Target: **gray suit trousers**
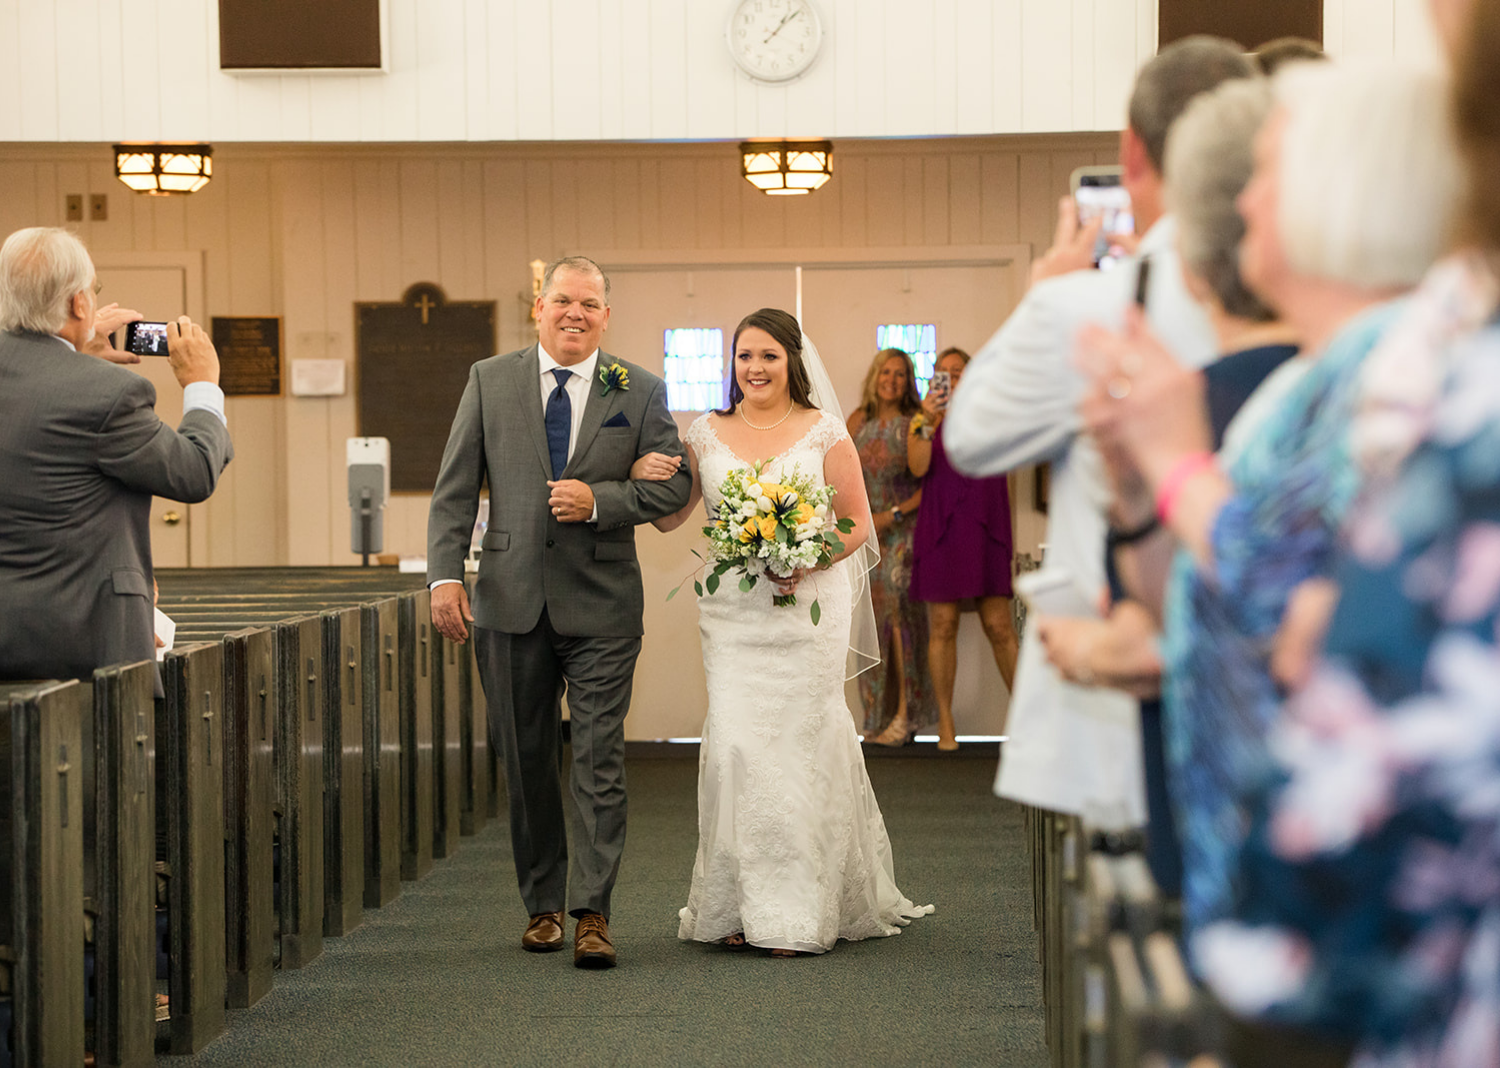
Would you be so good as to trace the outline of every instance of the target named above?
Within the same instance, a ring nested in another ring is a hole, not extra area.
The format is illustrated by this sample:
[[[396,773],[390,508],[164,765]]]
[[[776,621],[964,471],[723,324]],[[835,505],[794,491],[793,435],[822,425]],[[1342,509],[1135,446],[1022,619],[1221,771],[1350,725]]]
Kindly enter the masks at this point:
[[[536,628],[522,635],[474,626],[475,651],[486,699],[492,744],[497,746],[506,771],[513,853],[522,900],[529,915],[563,910],[566,902],[574,916],[591,911],[607,917],[625,840],[627,806],[624,761],[624,720],[629,708],[635,664],[641,648],[640,637],[588,637],[559,635],[544,610]],[[562,764],[561,703],[565,690],[569,700],[572,755],[570,780],[571,822],[565,813],[560,778]],[[572,822],[572,871],[569,879],[567,823]]]

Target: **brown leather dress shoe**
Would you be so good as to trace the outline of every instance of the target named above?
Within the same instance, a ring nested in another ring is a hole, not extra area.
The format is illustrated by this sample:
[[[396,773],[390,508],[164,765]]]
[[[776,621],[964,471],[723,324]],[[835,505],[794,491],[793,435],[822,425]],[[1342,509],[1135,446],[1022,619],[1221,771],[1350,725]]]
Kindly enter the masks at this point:
[[[522,948],[532,952],[555,952],[564,948],[563,912],[559,911],[538,914],[532,917],[522,939]]]
[[[610,968],[616,965],[616,953],[611,940],[606,920],[601,914],[588,913],[579,917],[575,931],[575,967],[598,969]]]

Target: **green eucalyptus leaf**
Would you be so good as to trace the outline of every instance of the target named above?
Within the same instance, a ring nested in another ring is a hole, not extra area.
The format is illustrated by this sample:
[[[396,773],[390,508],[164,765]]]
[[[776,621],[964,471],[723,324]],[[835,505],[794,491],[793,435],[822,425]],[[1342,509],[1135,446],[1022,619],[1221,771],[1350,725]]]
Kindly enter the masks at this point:
[[[739,583],[739,589],[743,592],[749,593],[753,588],[756,580],[753,576],[746,575],[742,577]]]
[[[700,598],[703,596],[704,592],[702,584],[698,580],[694,579],[694,587],[695,591]]]
[[[706,582],[707,591],[711,595],[716,593],[720,583],[720,576],[716,573],[708,576]]]

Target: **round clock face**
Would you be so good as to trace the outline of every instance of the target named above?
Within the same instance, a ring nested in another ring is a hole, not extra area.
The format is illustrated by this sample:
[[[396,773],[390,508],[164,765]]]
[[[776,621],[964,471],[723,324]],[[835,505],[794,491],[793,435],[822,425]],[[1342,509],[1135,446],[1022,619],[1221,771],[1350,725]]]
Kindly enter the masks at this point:
[[[752,78],[765,82],[783,82],[796,78],[806,71],[815,60],[822,42],[822,28],[817,13],[810,0],[739,0],[733,6],[726,30],[726,40],[733,59]]]

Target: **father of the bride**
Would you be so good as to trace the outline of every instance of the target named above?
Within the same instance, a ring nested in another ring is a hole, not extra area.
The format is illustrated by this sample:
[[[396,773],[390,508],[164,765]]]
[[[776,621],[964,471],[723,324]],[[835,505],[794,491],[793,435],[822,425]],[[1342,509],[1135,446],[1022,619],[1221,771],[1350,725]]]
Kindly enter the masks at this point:
[[[608,279],[596,263],[571,256],[548,266],[535,307],[540,343],[474,364],[447,443],[431,506],[428,555],[434,626],[449,639],[462,642],[473,622],[476,654],[487,701],[491,739],[505,762],[514,857],[521,895],[530,917],[522,947],[538,953],[563,949],[563,906],[576,918],[574,964],[605,969],[617,961],[607,922],[625,836],[624,726],[642,634],[643,593],[633,528],[683,508],[691,486],[686,465],[668,482],[630,482],[630,464],[649,451],[684,456],[660,378],[598,349],[610,316]],[[482,485],[488,477],[490,513],[472,611],[461,579]],[[570,711],[574,840],[571,879],[561,785],[561,700],[566,689]]]

